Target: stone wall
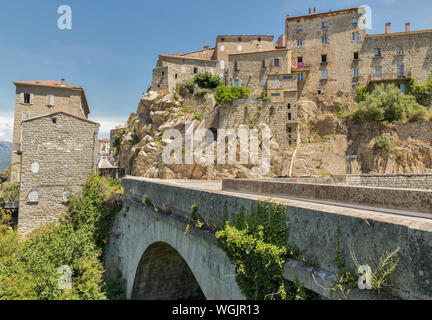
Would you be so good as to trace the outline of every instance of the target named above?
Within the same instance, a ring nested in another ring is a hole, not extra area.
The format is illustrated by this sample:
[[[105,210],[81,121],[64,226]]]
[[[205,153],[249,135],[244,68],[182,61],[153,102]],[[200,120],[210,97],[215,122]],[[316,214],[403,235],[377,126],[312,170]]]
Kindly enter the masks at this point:
[[[63,197],[65,191],[77,192],[89,176],[97,171],[98,135],[98,124],[84,119],[80,119],[63,113],[56,114],[28,120],[23,122],[22,140],[20,202],[18,228],[20,233],[27,233],[37,227],[43,222],[49,222],[57,220],[60,215],[64,214],[66,209]],[[29,200],[29,192],[35,190],[38,194],[38,201]],[[32,166],[38,166],[38,170],[32,170]],[[55,118],[57,123],[52,123]]]
[[[353,204],[374,207],[409,211],[425,213],[432,213],[432,191],[424,190],[400,189],[379,187],[338,185],[304,183],[300,182],[296,183],[289,183],[280,179],[276,181],[268,179],[262,180],[227,179],[223,181],[223,190],[243,192],[251,192],[256,194],[294,197],[304,199],[321,200],[346,204]]]
[[[252,128],[258,128],[259,123],[264,123],[268,125],[281,149],[286,149],[289,143],[287,132],[287,108],[284,103],[277,103],[265,101],[245,100],[238,100],[229,105],[220,107],[219,128],[232,128],[236,130],[242,123]],[[292,143],[294,143],[296,136],[296,126],[294,126],[290,133],[292,136]],[[296,115],[292,116],[295,120]]]
[[[393,188],[416,189],[432,189],[432,174],[408,174],[382,175],[376,174],[378,175],[348,175],[344,178],[346,179],[345,184],[350,185],[359,185],[375,187]]]

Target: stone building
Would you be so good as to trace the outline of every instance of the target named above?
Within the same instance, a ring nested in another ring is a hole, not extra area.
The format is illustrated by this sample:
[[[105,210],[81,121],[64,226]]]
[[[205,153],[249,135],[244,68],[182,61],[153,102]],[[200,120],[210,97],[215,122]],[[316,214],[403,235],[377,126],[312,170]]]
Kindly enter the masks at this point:
[[[41,81],[37,82],[14,82],[17,87],[15,115],[14,138],[15,151],[13,155],[15,163],[12,171],[14,180],[20,182],[20,200],[18,220],[18,229],[20,233],[28,233],[38,226],[43,222],[55,221],[60,216],[66,212],[65,202],[70,194],[79,190],[89,176],[97,171],[97,164],[99,148],[98,139],[99,124],[87,119],[89,111],[84,91],[81,87],[72,86],[60,81]]]
[[[106,138],[102,138],[104,139],[99,139],[98,144],[99,142],[99,151],[98,156],[99,160],[104,157],[105,157],[109,156],[110,152],[110,139]]]
[[[38,116],[61,111],[87,119],[90,112],[85,93],[83,88],[68,84],[63,79],[60,81],[15,81],[16,90],[13,137],[13,151],[12,158],[11,181],[20,182],[20,164],[21,158],[20,154],[22,141],[21,137],[22,125],[22,121]]]
[[[409,22],[405,25],[405,32],[391,33],[391,23],[386,23],[384,34],[368,35],[364,27],[365,15],[364,8],[352,8],[342,10],[317,13],[315,8],[306,15],[292,17],[287,13],[284,32],[274,43],[274,37],[269,35],[225,35],[217,36],[215,48],[205,47],[200,51],[179,55],[160,55],[149,90],[174,90],[177,84],[187,79],[191,79],[198,73],[207,71],[219,75],[227,86],[244,86],[252,91],[251,98],[258,98],[266,94],[272,103],[264,103],[279,111],[273,114],[281,124],[276,127],[271,127],[271,122],[267,121],[271,129],[277,131],[280,138],[279,145],[284,146],[298,143],[298,105],[303,102],[315,103],[320,111],[333,105],[336,98],[342,101],[353,102],[358,86],[382,83],[394,83],[405,93],[410,79],[414,77],[421,83],[427,82],[432,70],[432,30],[411,31]],[[219,124],[242,123],[247,121],[244,110],[251,110],[261,104],[250,101],[237,101],[232,115],[233,119],[228,119],[229,115],[225,113]],[[281,127],[286,128],[285,137],[281,131]]]

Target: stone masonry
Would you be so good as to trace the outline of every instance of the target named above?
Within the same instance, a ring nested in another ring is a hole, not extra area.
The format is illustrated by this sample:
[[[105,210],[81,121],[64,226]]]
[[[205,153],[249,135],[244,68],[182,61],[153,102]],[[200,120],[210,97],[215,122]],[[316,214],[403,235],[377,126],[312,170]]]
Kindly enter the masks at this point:
[[[65,204],[70,194],[79,190],[89,176],[97,171],[98,141],[98,132],[99,124],[64,112],[58,112],[47,115],[24,120],[22,124],[22,140],[20,200],[18,227],[20,233],[28,233],[38,226],[43,222],[52,222],[66,212]]]

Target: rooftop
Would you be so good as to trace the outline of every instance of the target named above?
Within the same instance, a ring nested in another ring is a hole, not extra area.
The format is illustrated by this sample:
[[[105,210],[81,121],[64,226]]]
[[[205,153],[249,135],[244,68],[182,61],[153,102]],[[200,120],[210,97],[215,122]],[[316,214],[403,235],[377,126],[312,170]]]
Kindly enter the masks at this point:
[[[311,19],[321,17],[330,16],[348,13],[353,12],[358,12],[360,8],[349,8],[351,9],[346,9],[334,11],[330,11],[321,13],[312,13],[307,15],[297,16],[290,17],[288,13],[286,20],[288,21],[292,21],[302,19]]]
[[[88,104],[84,89],[83,87],[79,86],[72,85],[64,82],[64,78],[60,81],[55,80],[41,81],[13,81],[14,85],[40,86],[54,88],[61,88],[68,89],[77,90],[81,91],[81,94],[84,101],[84,105],[86,113],[89,114],[90,110]]]
[[[88,119],[77,116],[63,111],[58,111],[56,112],[47,114],[34,117],[21,121],[24,122],[29,122],[38,119],[46,117],[55,116],[53,115],[63,114],[81,120],[100,126],[100,124],[96,122],[92,121]]]

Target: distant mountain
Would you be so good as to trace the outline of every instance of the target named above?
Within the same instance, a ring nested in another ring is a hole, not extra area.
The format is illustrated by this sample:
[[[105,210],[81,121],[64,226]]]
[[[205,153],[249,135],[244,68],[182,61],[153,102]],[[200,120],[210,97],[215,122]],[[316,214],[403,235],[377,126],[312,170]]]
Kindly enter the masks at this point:
[[[5,141],[0,141],[0,172],[2,172],[6,170],[9,166],[11,164],[12,150],[12,143]]]

